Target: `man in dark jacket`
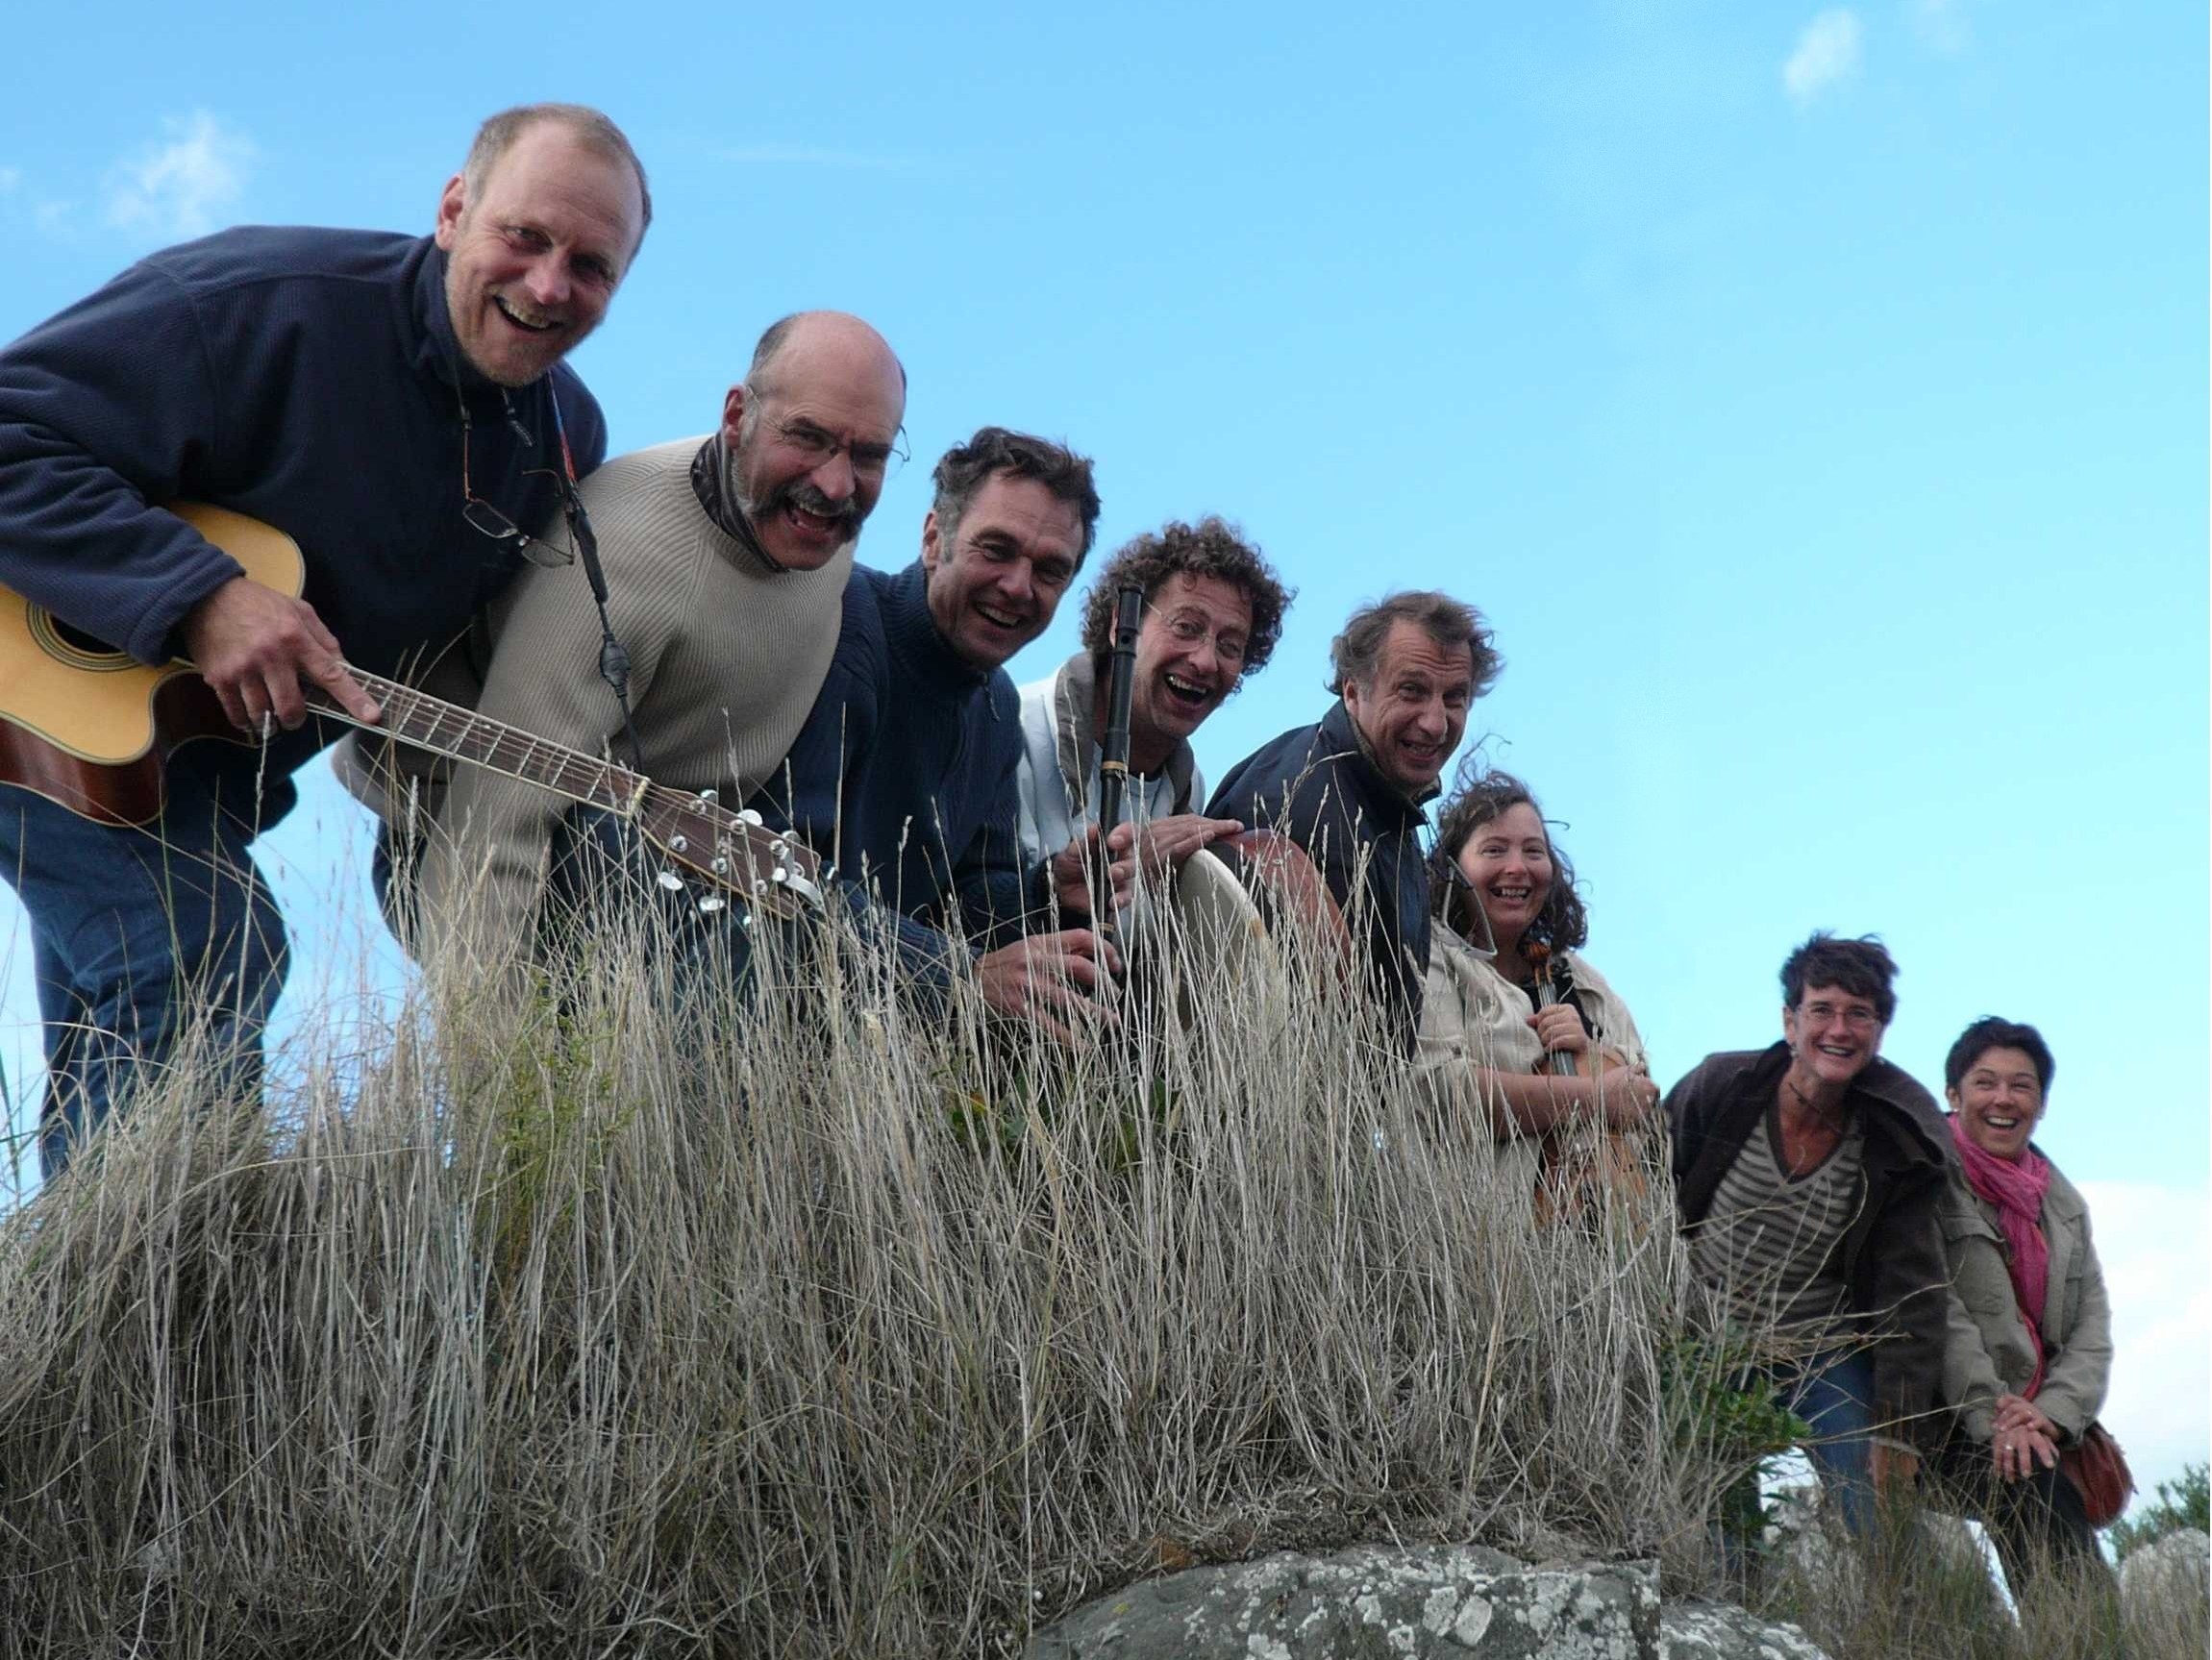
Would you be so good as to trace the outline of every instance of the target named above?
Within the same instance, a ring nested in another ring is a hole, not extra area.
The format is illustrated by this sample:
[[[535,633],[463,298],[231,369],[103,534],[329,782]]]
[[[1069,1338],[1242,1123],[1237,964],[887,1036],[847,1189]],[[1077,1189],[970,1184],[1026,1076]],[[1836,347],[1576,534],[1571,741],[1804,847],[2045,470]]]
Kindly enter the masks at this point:
[[[1019,698],[1002,665],[1048,626],[1093,543],[1100,506],[1089,460],[1042,438],[987,426],[939,460],[918,561],[894,575],[856,564],[845,590],[839,640],[827,677],[783,772],[752,804],[772,823],[789,823],[826,859],[837,859],[841,893],[865,931],[892,931],[907,979],[929,991],[970,973],[989,1007],[1034,1020],[1056,1038],[1068,1039],[1105,979],[1101,946],[1090,930],[1027,931],[1054,909],[1051,867],[1024,859],[1018,840],[1016,775],[1022,752]],[[954,944],[960,933],[978,941],[974,954]]]
[[[1674,1087],[1664,1103],[1672,1133],[1672,1171],[1694,1272],[1723,1297],[1732,1320],[1750,1330],[1800,1331],[1815,1351],[1779,1373],[1797,1413],[1820,1433],[1805,1449],[1854,1535],[1872,1528],[1875,1494],[1916,1469],[1915,1443],[1935,1434],[1946,1334],[1948,1279],[1939,1219],[1951,1145],[1937,1104],[1923,1087],[1877,1053],[1895,1009],[1894,962],[1876,939],[1841,940],[1817,932],[1782,966],[1784,1040],[1765,1051],[1713,1053]]]
[[[161,252],[0,352],[0,582],[87,642],[94,662],[192,660],[233,725],[267,745],[194,744],[169,759],[162,815],[138,829],[90,823],[30,790],[0,788],[0,856],[30,911],[50,1065],[39,1148],[49,1177],[115,1103],[131,1066],[166,1059],[188,1008],[204,1012],[241,1089],[258,1078],[261,1026],[286,974],[285,931],[248,846],[293,805],[289,773],[340,730],[306,718],[311,689],[368,721],[379,711],[345,664],[382,676],[458,633],[530,551],[516,525],[536,525],[606,451],[599,408],[560,359],[596,326],[635,253],[651,214],[644,175],[621,132],[596,111],[546,104],[493,116],[442,193],[432,236],[312,229],[242,228]],[[236,559],[157,504],[203,501],[264,521],[297,541],[306,561],[298,597],[251,582]]]
[[[1491,686],[1503,665],[1478,610],[1439,592],[1398,593],[1355,613],[1332,644],[1332,689],[1340,699],[1319,722],[1285,732],[1233,767],[1211,798],[1209,815],[1284,833],[1308,855],[1361,941],[1370,986],[1406,1054],[1412,1053],[1429,951],[1430,880],[1419,835],[1444,765],[1461,738],[1472,703]]]

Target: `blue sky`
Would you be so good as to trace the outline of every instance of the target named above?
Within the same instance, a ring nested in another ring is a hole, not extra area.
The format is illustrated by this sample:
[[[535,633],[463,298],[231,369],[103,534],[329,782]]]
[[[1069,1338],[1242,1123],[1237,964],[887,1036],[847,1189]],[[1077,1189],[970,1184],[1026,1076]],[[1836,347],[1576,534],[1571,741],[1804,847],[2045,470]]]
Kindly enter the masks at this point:
[[[1472,729],[1536,786],[1587,883],[1596,959],[1633,1005],[1662,1077],[1777,1034],[1777,962],[1813,927],[1882,933],[1903,965],[1890,1054],[1930,1081],[1958,1028],[1988,1010],[2041,1024],[2060,1060],[2043,1144],[2091,1193],[2123,1300],[2117,1432],[2155,1469],[2204,1453],[2212,1318],[2208,1235],[2206,24],[2200,10],[1982,3],[1330,9],[1262,7],[714,9],[684,17],[538,7],[526,18],[405,4],[305,18],[241,5],[203,8],[191,29],[129,0],[88,24],[50,9],[13,19],[0,126],[0,337],[12,337],[154,245],[238,219],[423,228],[480,115],[532,97],[598,103],[627,126],[653,176],[659,221],[603,332],[578,355],[622,449],[707,429],[761,325],[793,308],[841,306],[875,320],[909,364],[914,464],[885,492],[861,556],[885,566],[913,557],[932,457],[986,420],[1061,434],[1098,458],[1106,547],[1169,516],[1239,519],[1301,592],[1273,667],[1200,734],[1209,774],[1322,706],[1327,640],[1351,607],[1394,586],[1446,586],[1485,609],[1509,667]],[[305,951],[286,1020],[345,1003],[376,929],[359,900],[366,830],[344,802],[319,789],[271,848]],[[9,1079],[21,1095],[34,1053],[21,927],[0,921]],[[1013,665],[1032,679],[1072,650],[1073,614]]]

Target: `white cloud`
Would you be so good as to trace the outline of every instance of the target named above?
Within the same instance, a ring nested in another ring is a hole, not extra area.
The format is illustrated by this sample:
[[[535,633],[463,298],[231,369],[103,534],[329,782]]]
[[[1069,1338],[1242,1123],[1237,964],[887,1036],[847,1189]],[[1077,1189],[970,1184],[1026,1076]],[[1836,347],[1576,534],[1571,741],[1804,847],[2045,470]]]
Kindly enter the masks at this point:
[[[2148,1499],[2156,1480],[2175,1476],[2183,1464],[2212,1458],[2212,1290],[2205,1269],[2212,1256],[2212,1191],[2135,1182],[2083,1182],[2093,1232],[2112,1304],[2115,1352],[2112,1387],[2100,1418],[2125,1447],[2143,1497]]]
[[[163,117],[165,138],[112,168],[106,184],[105,217],[110,225],[133,231],[149,231],[165,239],[199,235],[216,228],[242,193],[246,171],[256,151],[248,137],[204,110],[186,117]]]
[[[0,167],[0,195],[10,195],[16,191],[23,180],[19,167]]]
[[[1966,0],[1910,0],[1908,16],[1915,37],[1940,56],[1956,56],[1967,50],[1973,39]]]
[[[1806,26],[1782,69],[1782,81],[1791,98],[1802,108],[1833,86],[1856,76],[1861,58],[1861,26],[1855,13],[1845,8],[1819,12]]]

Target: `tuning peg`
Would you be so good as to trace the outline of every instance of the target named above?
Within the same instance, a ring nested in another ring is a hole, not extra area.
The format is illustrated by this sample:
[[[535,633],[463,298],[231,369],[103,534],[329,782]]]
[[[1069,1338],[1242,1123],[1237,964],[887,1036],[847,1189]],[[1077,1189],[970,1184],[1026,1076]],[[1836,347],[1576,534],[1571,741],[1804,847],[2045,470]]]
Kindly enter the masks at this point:
[[[719,791],[714,788],[706,788],[698,791],[698,799],[704,804],[710,806],[715,806],[720,805]]]
[[[686,837],[681,834],[671,836],[668,844],[671,851],[680,855],[685,853],[688,849],[688,842]]]
[[[760,814],[755,809],[747,808],[740,811],[735,815],[740,822],[754,828],[763,828],[764,822]]]
[[[699,914],[710,916],[720,912],[727,908],[726,902],[719,894],[708,893],[700,897],[696,904]]]
[[[657,878],[658,884],[664,890],[672,892],[682,892],[685,886],[683,879],[673,870],[664,868],[659,874]]]

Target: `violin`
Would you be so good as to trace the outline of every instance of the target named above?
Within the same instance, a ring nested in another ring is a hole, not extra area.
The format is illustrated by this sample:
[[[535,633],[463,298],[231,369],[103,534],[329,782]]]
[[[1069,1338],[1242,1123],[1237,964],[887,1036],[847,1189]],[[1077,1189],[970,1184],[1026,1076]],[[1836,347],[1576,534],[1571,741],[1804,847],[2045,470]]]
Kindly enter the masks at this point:
[[[1608,1193],[1639,1204],[1649,1197],[1650,1185],[1642,1158],[1629,1133],[1607,1130],[1592,1145],[1547,1134],[1541,1145],[1533,1213],[1540,1225],[1570,1219],[1584,1221],[1606,1213]],[[1568,1001],[1574,989],[1569,966],[1562,956],[1555,957],[1547,939],[1525,939],[1522,952],[1534,970],[1534,1002],[1539,1010]],[[1536,1071],[1559,1078],[1597,1077],[1628,1066],[1617,1051],[1594,1040],[1586,1053],[1550,1050]]]
[[[1567,1003],[1574,990],[1571,970],[1563,956],[1553,953],[1548,940],[1530,937],[1524,940],[1521,951],[1533,971],[1533,1003],[1539,1010]],[[1594,1041],[1589,1051],[1581,1055],[1571,1050],[1550,1050],[1536,1070],[1556,1078],[1593,1077],[1624,1067],[1626,1062],[1614,1050]]]

